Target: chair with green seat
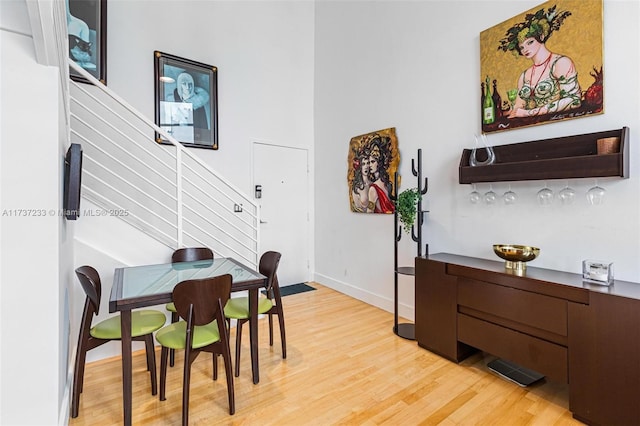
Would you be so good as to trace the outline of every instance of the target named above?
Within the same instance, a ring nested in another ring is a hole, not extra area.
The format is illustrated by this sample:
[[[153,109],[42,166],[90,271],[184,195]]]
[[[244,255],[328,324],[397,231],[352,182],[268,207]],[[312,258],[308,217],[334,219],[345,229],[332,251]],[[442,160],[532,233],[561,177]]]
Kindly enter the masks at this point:
[[[218,354],[222,355],[224,361],[229,403],[229,413],[234,414],[235,408],[233,376],[228,333],[223,312],[224,306],[230,298],[232,279],[231,274],[227,274],[210,278],[187,280],[176,285],[173,291],[173,300],[178,314],[183,320],[167,325],[156,333],[156,339],[162,346],[161,355],[160,400],[166,400],[166,387],[167,361],[169,350],[181,349],[185,350],[183,380],[182,425],[188,424],[189,393],[191,369],[192,364],[201,352],[208,352],[213,354],[214,380],[217,379],[217,366],[216,359]]]
[[[92,266],[82,266],[75,270],[77,276],[86,295],[86,299],[80,326],[74,373],[71,409],[71,418],[77,418],[79,411],[79,401],[83,386],[84,372],[87,352],[110,341],[121,339],[120,315],[102,321],[91,327],[93,316],[99,313],[101,294],[101,281],[98,273]],[[147,309],[143,310],[132,311],[132,321],[131,332],[132,340],[140,340],[145,342],[147,361],[147,368],[150,373],[152,396],[157,394],[157,380],[153,333],[161,328],[166,323],[166,315],[160,311]]]
[[[266,294],[267,297],[259,297],[258,302],[258,314],[264,314],[268,315],[269,323],[269,344],[273,347],[273,314],[278,316],[282,348],[282,358],[286,360],[286,342],[284,322],[284,316],[281,299],[281,295],[277,275],[277,270],[281,257],[280,253],[273,251],[268,251],[261,256],[259,264],[259,272],[267,277]],[[237,320],[236,330],[235,363],[235,374],[238,378],[240,369],[240,355],[242,331],[242,325],[250,319],[249,308],[249,302],[248,297],[238,297],[236,298],[231,298],[224,309],[225,317],[229,320],[233,319]]]
[[[172,255],[172,263],[186,262],[202,260],[214,260],[214,254],[211,249],[204,247],[188,247],[175,250]],[[173,302],[166,304],[165,308],[171,313],[171,322],[173,323],[178,321],[179,319]],[[174,367],[175,357],[175,350],[170,350],[170,366]]]

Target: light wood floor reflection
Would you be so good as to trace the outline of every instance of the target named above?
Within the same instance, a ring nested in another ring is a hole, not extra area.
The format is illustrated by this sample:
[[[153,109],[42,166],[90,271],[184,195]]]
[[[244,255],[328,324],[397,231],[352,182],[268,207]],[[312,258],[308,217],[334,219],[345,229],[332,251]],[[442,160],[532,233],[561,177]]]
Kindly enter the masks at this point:
[[[248,325],[245,325],[240,377],[235,379],[236,414],[229,416],[223,367],[216,383],[211,378],[212,370],[211,355],[202,353],[193,365],[191,382],[190,423],[196,425],[436,425],[579,425],[568,410],[568,386],[550,382],[523,388],[502,379],[487,370],[481,353],[457,365],[419,347],[416,343],[395,336],[392,331],[393,315],[316,283],[309,283],[318,290],[283,297],[289,358],[282,360],[277,326],[274,347],[269,347],[267,319],[260,319],[259,337],[260,384],[252,384],[249,353]],[[120,357],[88,364],[78,419],[70,419],[70,425],[122,425],[122,398]],[[176,356],[176,366],[169,369],[166,402],[150,394],[144,354],[143,350],[133,355],[133,425],[176,425],[181,423],[182,368],[183,358],[179,352]]]

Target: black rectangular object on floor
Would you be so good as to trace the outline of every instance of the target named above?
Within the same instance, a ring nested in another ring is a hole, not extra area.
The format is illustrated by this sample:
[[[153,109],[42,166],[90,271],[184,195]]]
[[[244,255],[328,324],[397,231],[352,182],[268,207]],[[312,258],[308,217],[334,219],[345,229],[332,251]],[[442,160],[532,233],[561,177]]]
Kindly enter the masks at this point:
[[[532,370],[530,370],[520,366],[501,359],[495,359],[487,364],[487,367],[502,377],[519,385],[520,386],[525,387],[530,385],[545,377],[545,376]]]
[[[314,291],[316,289],[304,283],[297,283],[299,284],[294,284],[281,287],[280,288],[281,295],[282,297],[309,291]],[[262,294],[266,294],[266,290],[262,290]]]

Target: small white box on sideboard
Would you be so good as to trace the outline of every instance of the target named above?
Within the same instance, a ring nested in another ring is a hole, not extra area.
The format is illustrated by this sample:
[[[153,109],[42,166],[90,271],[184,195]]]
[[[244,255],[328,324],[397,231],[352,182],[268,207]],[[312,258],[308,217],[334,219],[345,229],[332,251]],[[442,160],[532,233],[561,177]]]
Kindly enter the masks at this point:
[[[582,263],[582,271],[583,279],[591,283],[603,285],[612,285],[614,280],[613,271],[613,263],[609,262],[593,260],[584,260]]]

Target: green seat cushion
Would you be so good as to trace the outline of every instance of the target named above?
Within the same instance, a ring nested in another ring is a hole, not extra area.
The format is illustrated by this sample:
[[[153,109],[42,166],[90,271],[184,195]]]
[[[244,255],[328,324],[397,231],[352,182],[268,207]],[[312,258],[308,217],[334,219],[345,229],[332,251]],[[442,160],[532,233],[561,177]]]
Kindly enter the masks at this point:
[[[165,309],[170,312],[177,312],[175,306],[173,302],[172,302],[165,305]]]
[[[227,318],[238,319],[249,319],[249,302],[248,297],[238,297],[229,299],[224,308],[224,313]],[[263,314],[269,311],[274,306],[270,299],[263,297],[258,297],[258,313]]]
[[[168,325],[159,330],[156,334],[157,341],[163,346],[172,349],[185,349],[186,333],[186,321],[180,321]],[[192,347],[196,349],[203,347],[220,340],[220,335],[216,320],[204,326],[196,326],[194,330],[194,335]]]
[[[131,312],[132,328],[131,333],[132,337],[137,337],[152,333],[165,325],[166,317],[164,313],[156,310],[139,310]],[[92,327],[90,331],[91,336],[102,339],[121,339],[121,329],[120,314],[100,322]]]

